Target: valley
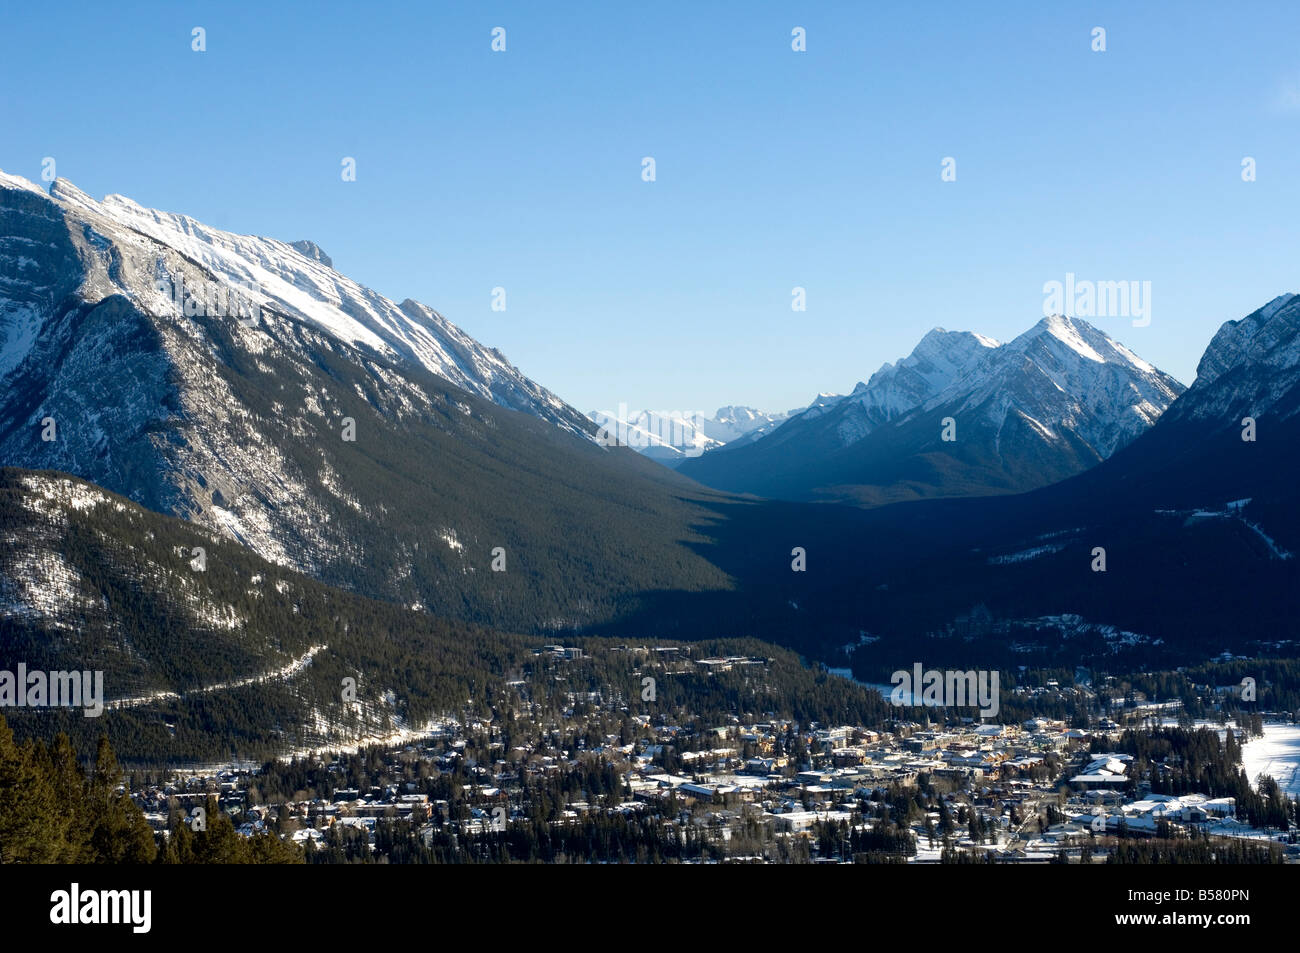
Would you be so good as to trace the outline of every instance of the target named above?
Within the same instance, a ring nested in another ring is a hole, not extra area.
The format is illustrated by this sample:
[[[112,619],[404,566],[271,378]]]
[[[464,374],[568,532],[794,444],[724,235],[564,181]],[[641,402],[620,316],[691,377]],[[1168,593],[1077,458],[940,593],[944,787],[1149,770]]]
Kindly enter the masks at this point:
[[[784,415],[731,406],[663,433],[664,413],[636,418],[654,439],[604,439],[635,415],[583,415],[422,304],[392,301],[340,275],[317,245],[225,233],[112,195],[98,202],[62,179],[48,191],[3,175],[0,191],[4,403],[0,404],[0,667],[102,677],[102,711],[6,705],[3,714],[17,739],[56,739],[88,753],[104,738],[127,771],[128,796],[173,860],[219,850],[217,834],[185,827],[194,807],[225,812],[251,846],[318,862],[558,861],[1124,862],[1156,852],[1276,862],[1292,858],[1290,801],[1240,773],[1243,752],[1297,712],[1300,520],[1294,489],[1300,421],[1300,299],[1285,294],[1218,331],[1187,388],[1082,319],[1051,315],[1005,345],[975,332],[932,329],[911,354],[853,389]],[[905,713],[870,688],[918,661],[985,676],[980,704]],[[1180,751],[1216,765],[1172,790]],[[1249,676],[1264,689],[1257,702],[1221,690]],[[1284,757],[1250,755],[1249,763],[1291,778]],[[1111,762],[1133,766],[1096,789]],[[625,839],[593,854],[588,838]]]

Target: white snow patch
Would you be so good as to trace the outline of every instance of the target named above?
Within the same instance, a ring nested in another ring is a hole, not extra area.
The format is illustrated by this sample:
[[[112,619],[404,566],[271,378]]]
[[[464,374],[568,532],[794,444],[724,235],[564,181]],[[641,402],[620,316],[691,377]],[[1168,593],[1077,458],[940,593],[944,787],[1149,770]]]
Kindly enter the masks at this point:
[[[1300,797],[1300,725],[1265,723],[1263,737],[1250,740],[1242,746],[1242,765],[1252,785],[1256,783],[1258,776],[1264,774],[1272,776],[1278,783],[1282,791],[1290,798]]]
[[[1061,551],[1065,548],[1063,544],[1047,544],[1011,554],[991,558],[987,561],[992,565],[1003,565],[1023,562]]]

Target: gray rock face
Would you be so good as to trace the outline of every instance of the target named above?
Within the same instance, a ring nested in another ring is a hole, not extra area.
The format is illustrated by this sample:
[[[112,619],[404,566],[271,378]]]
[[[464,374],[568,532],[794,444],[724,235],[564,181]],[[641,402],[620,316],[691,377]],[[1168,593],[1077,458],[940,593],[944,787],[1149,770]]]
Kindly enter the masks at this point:
[[[333,268],[333,263],[331,258],[317,245],[313,242],[308,240],[301,240],[290,243],[291,247],[298,251],[306,257],[323,265],[328,268]]]
[[[1231,420],[1234,426],[1242,415],[1258,415],[1271,411],[1300,385],[1300,296],[1285,293],[1243,318],[1225,323],[1214,336],[1199,362],[1197,377],[1183,399],[1172,410],[1172,419],[1194,418]],[[1279,407],[1283,419],[1295,412],[1292,407]]]

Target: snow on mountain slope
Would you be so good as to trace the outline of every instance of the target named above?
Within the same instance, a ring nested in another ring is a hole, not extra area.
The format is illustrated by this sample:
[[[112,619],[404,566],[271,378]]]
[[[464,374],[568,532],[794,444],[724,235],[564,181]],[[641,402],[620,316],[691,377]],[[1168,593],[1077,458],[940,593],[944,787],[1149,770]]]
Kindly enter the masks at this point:
[[[1172,419],[1232,418],[1234,427],[1243,415],[1257,416],[1272,410],[1286,395],[1294,395],[1300,382],[1300,296],[1290,293],[1279,296],[1246,317],[1225,323],[1210,342],[1198,366],[1196,381],[1173,409]],[[1284,419],[1297,412],[1297,402],[1279,409]]]
[[[805,407],[792,410],[787,414],[787,419],[803,418],[805,421],[814,419],[826,413],[831,409],[845,400],[849,395],[821,392]],[[751,432],[750,436],[770,432],[775,427],[765,427]]]
[[[846,446],[863,438],[879,425],[898,418],[949,386],[989,351],[998,347],[996,341],[978,334],[935,328],[926,334],[911,353],[896,364],[886,363],[867,382],[859,384],[835,409],[842,416],[837,426],[838,436]]]
[[[756,440],[683,464],[679,472],[720,489],[802,499],[831,494],[873,503],[924,496],[1014,492],[1058,480],[1094,465],[1147,430],[1183,389],[1179,383],[1087,323],[1053,315],[1004,345],[978,334],[932,329],[905,359],[884,366],[844,398],[823,401]],[[940,422],[949,416],[958,422],[958,440],[943,442]]]
[[[208,530],[154,513],[92,485],[63,475],[0,468],[0,619],[7,659],[24,661],[31,671],[96,671],[96,700],[80,699],[86,710],[102,704],[102,718],[7,708],[4,715],[34,728],[54,717],[62,731],[122,736],[118,751],[122,757],[190,763],[219,751],[257,760],[303,750],[339,749],[388,736],[410,721],[427,722],[435,692],[450,712],[465,704],[464,674],[473,671],[476,685],[498,683],[492,652],[510,653],[507,635],[485,647],[478,630],[329,588],[266,561]],[[365,674],[364,689],[351,701],[340,698],[338,670]],[[206,549],[208,568],[196,572],[189,559],[195,545]]]
[[[935,328],[925,335],[910,355],[895,364],[888,363],[842,400],[818,411],[837,414],[836,432],[843,446],[854,444],[882,425],[946,406],[959,415],[978,407],[1000,420],[1013,411],[1036,423],[1047,437],[1058,425],[1077,430],[1102,459],[1156,420],[1181,389],[1178,383],[1086,322],[1052,315],[1005,345],[979,334]]]
[[[592,411],[588,415],[608,437],[603,439],[615,440],[667,465],[674,466],[686,459],[698,456],[705,452],[720,449],[729,443],[772,428],[785,421],[788,415],[767,413],[748,407],[731,405],[721,408],[711,417],[699,412],[695,413],[644,410],[630,413],[624,404],[618,411]]]
[[[1182,385],[1094,327],[1081,320],[1057,315],[1045,318],[1006,345],[989,350],[985,356],[923,405],[926,411],[946,407],[955,418],[977,411],[1001,428],[1010,415],[1017,415],[1038,430],[1044,440],[1059,440],[1064,430],[1083,440],[1102,460],[1151,426],[1182,391]]]
[[[757,429],[769,428],[784,421],[793,412],[781,413],[768,413],[746,406],[730,405],[719,409],[706,424],[706,433],[725,444]]]
[[[550,392],[525,377],[496,349],[484,347],[433,309],[408,299],[399,304],[335,271],[329,258],[312,242],[288,243],[274,239],[234,234],[209,227],[187,216],[149,209],[117,194],[98,202],[64,179],[56,179],[47,198],[106,239],[119,240],[130,234],[144,236],[181,254],[223,283],[252,291],[255,304],[307,321],[336,338],[391,359],[408,360],[462,388],[507,407],[535,414],[573,433],[590,436],[583,417]],[[4,176],[0,188],[17,189],[44,196],[39,188],[14,176]],[[135,297],[148,296],[148,290],[122,286],[113,289]]]
[[[714,449],[719,450],[736,449],[753,443],[776,430],[797,416],[841,399],[841,395],[824,394],[819,394],[808,406],[792,409],[783,413],[766,414],[768,420],[750,428],[729,440],[723,446]]]
[[[598,440],[631,448],[650,458],[672,466],[688,457],[697,456],[707,450],[722,446],[722,442],[708,435],[705,425],[707,421],[703,415],[644,410],[639,412],[627,412],[625,407],[617,411],[591,411],[588,416],[599,426]]]
[[[859,382],[848,395],[821,393],[806,408],[789,412],[785,419],[755,429],[745,439],[733,442],[733,448],[750,445],[779,429],[784,440],[803,429],[814,427],[832,433],[831,442],[843,447],[855,443],[880,425],[904,415],[944,389],[987,351],[999,345],[992,339],[969,332],[952,332],[936,327],[926,334],[911,354],[895,363],[886,362],[867,382]]]

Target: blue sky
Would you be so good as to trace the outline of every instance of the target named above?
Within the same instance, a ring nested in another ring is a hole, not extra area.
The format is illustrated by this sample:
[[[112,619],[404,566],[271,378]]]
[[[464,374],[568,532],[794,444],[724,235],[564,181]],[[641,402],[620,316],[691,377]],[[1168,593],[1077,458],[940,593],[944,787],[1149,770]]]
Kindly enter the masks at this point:
[[[409,3],[376,12],[355,4],[59,4],[10,7],[0,39],[0,169],[38,180],[43,156],[55,157],[59,174],[96,196],[115,192],[234,231],[319,242],[340,270],[391,297],[424,300],[582,410],[618,405],[704,412],[730,402],[789,410],[821,391],[844,392],[937,325],[1009,339],[1042,317],[1044,283],[1074,272],[1080,279],[1151,281],[1151,325],[1104,317],[1092,322],[1187,384],[1213,331],[1284,291],[1300,291],[1296,208],[1300,193],[1300,4],[999,4],[751,3]],[[957,181],[940,181],[941,159],[956,158]],[[341,181],[342,157],[356,158],[357,181]],[[807,52],[791,51],[793,27],[806,28]],[[656,158],[656,182],[642,181],[641,157]],[[506,28],[506,52],[490,50],[493,27]],[[807,311],[791,311],[793,287],[806,288]],[[1256,159],[1257,181],[1242,182],[1242,157]],[[206,29],[206,52],[190,49],[194,26]],[[1091,50],[1095,26],[1106,28],[1106,52]],[[506,288],[506,311],[490,309],[495,286]]]

